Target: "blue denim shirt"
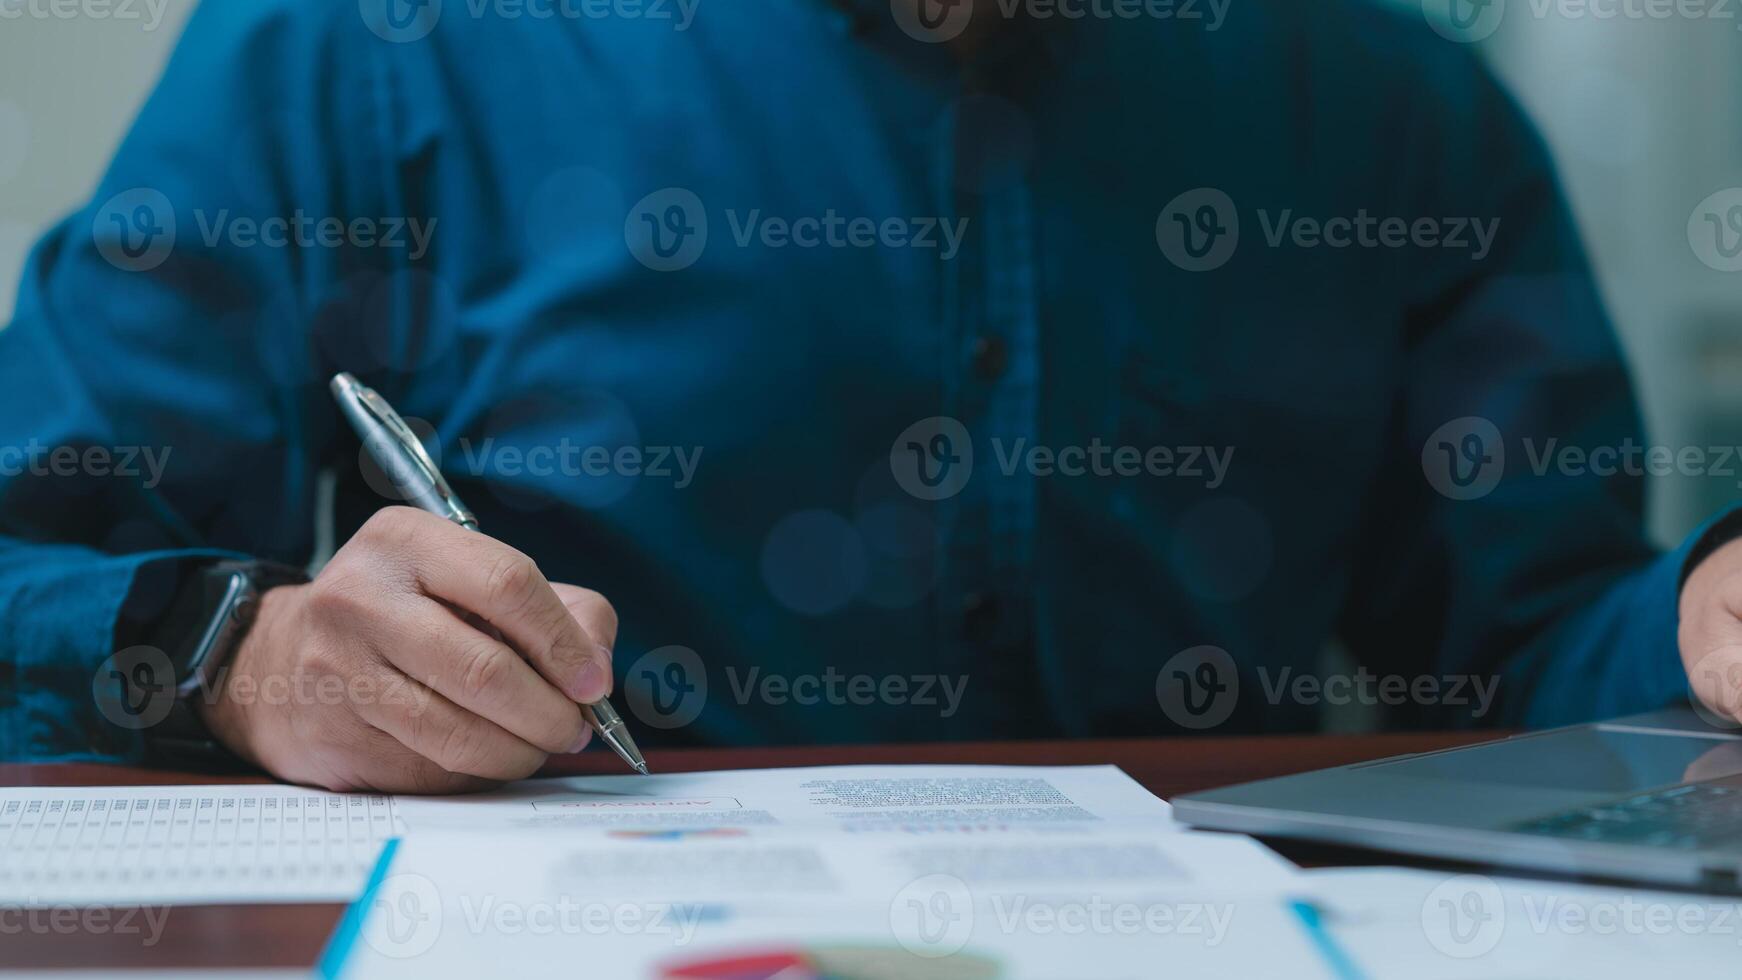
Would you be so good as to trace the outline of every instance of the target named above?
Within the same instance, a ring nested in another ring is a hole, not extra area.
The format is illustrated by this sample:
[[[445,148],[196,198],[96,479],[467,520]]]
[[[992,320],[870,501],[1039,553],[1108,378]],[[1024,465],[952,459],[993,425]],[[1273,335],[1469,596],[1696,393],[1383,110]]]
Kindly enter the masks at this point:
[[[1534,470],[1523,446],[1643,443],[1630,384],[1541,143],[1471,55],[1412,18],[1354,2],[1236,4],[1217,26],[1177,19],[1048,21],[997,31],[967,60],[894,20],[886,3],[732,0],[682,18],[551,16],[457,2],[360,9],[352,0],[205,3],[88,207],[51,232],[31,256],[14,321],[0,339],[0,554],[0,756],[131,755],[138,735],[104,720],[91,695],[124,602],[151,604],[192,564],[226,554],[309,562],[328,472],[339,542],[386,501],[324,388],[333,371],[352,370],[415,419],[486,531],[532,554],[550,578],[599,588],[620,609],[619,684],[644,742],[755,743],[1302,730],[1324,701],[1293,686],[1334,638],[1373,676],[1444,684],[1395,708],[1397,724],[1557,723],[1660,706],[1686,693],[1674,635],[1682,553],[1658,555],[1642,536],[1640,479]]]

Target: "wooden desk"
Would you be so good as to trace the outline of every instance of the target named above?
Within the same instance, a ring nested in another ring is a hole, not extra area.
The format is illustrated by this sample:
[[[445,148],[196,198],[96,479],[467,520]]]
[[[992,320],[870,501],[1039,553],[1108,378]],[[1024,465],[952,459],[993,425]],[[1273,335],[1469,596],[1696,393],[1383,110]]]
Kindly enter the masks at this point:
[[[824,765],[925,763],[1047,765],[1116,764],[1161,798],[1228,784],[1406,753],[1436,750],[1492,736],[1466,734],[1228,738],[1167,738],[1072,742],[1020,742],[851,747],[821,747],[654,752],[648,758],[655,772]],[[160,942],[147,948],[138,935],[17,933],[0,938],[0,968],[80,968],[307,967],[314,963],[344,908],[338,905],[174,907],[165,918]],[[139,785],[184,784],[236,781],[149,770],[90,765],[0,766],[0,786]],[[560,759],[547,775],[619,773],[622,764],[604,752]],[[1325,852],[1283,847],[1283,852],[1311,864]]]

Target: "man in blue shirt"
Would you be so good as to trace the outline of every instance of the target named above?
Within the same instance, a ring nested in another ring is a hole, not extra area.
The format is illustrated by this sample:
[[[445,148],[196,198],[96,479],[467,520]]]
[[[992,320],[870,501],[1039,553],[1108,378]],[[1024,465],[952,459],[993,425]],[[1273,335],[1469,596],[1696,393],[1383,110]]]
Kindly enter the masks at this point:
[[[338,552],[311,583],[272,587],[194,713],[221,746],[285,778],[337,787],[442,790],[524,775],[587,737],[575,706],[612,689],[611,658],[643,742],[705,744],[1309,730],[1332,690],[1394,707],[1393,723],[1547,725],[1658,707],[1697,691],[1728,715],[1742,671],[1742,556],[1724,519],[1663,555],[1642,534],[1641,425],[1622,360],[1540,141],[1465,48],[1378,4],[1273,2],[1064,19],[990,3],[744,0],[699,10],[667,6],[260,0],[204,4],[89,207],[52,232],[30,258],[14,322],[0,334],[0,481],[0,757],[140,756],[155,733],[104,708],[117,651],[171,647],[202,621],[171,613],[204,571],[222,560],[308,565],[329,500]],[[489,538],[392,504],[326,392],[336,371],[353,371],[414,419]],[[1341,640],[1360,670],[1326,678],[1316,664],[1327,639]],[[1532,465],[1543,446],[1577,447],[1581,464]]]

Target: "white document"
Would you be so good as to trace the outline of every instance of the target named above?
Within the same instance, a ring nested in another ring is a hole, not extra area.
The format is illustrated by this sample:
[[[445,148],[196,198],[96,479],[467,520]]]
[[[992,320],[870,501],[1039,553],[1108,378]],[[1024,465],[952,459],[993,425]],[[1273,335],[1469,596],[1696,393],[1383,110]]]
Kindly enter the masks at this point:
[[[611,977],[1067,978],[1153,977],[1159,968],[1180,976],[1311,977],[1328,975],[1288,900],[1299,879],[1294,867],[1248,838],[1185,831],[1171,821],[1169,807],[1114,767],[891,766],[576,778],[528,782],[484,797],[397,801],[407,831],[366,900],[343,968],[345,977],[513,975],[546,972],[556,963]]]
[[[1452,980],[1498,977],[1575,977],[1585,980],[1666,976],[1710,977],[1735,975],[1742,944],[1742,898],[1421,870],[1380,868],[1304,872],[1302,886],[1323,906],[1325,929],[1371,980],[1424,977]]]
[[[397,798],[396,810],[412,832],[437,828],[502,830],[608,828],[679,831],[713,828],[819,828],[855,834],[1037,830],[1089,833],[1112,821],[1144,821],[1153,830],[1178,831],[1169,806],[1116,767],[845,766],[670,774],[579,777],[528,781],[482,797]]]
[[[600,826],[487,835],[472,831],[414,831],[399,843],[378,889],[359,905],[365,915],[342,972],[348,978],[542,974],[558,963],[609,977],[850,978],[1139,978],[1159,975],[1297,978],[1328,975],[1287,900],[1299,877],[1292,867],[1247,837],[1159,831],[1148,821],[1119,821],[1074,835],[1048,831],[849,833],[838,829],[771,826],[644,834]]]
[[[259,901],[350,901],[359,893],[385,841],[396,834],[390,799],[381,796],[343,795],[279,786],[210,786],[38,788],[0,788],[0,903],[17,905],[241,903]]]
[[[457,828],[487,832],[490,844],[542,828],[601,832],[608,839],[654,839],[686,848],[748,835],[758,842],[801,833],[837,834],[845,841],[886,834],[912,839],[1031,832],[1089,837],[1123,825],[1142,825],[1147,833],[1177,833],[1167,806],[1114,767],[828,767],[827,768],[534,780],[481,796],[429,798],[344,795],[274,785],[0,789],[0,902],[19,904],[177,904],[285,901],[353,901],[360,893],[384,841],[399,835]],[[782,864],[760,869],[776,875]]]

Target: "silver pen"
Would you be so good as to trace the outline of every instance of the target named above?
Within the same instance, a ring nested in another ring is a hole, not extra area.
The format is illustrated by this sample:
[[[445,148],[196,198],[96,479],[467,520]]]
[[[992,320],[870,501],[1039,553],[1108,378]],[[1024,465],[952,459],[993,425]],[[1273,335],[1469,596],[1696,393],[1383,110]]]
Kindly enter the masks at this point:
[[[417,437],[385,399],[346,372],[334,376],[329,387],[347,419],[359,435],[367,451],[409,503],[472,531],[480,531],[476,518],[457,497]],[[595,703],[579,705],[584,718],[606,744],[639,773],[648,774],[647,764],[622,719],[607,699],[601,699]]]

